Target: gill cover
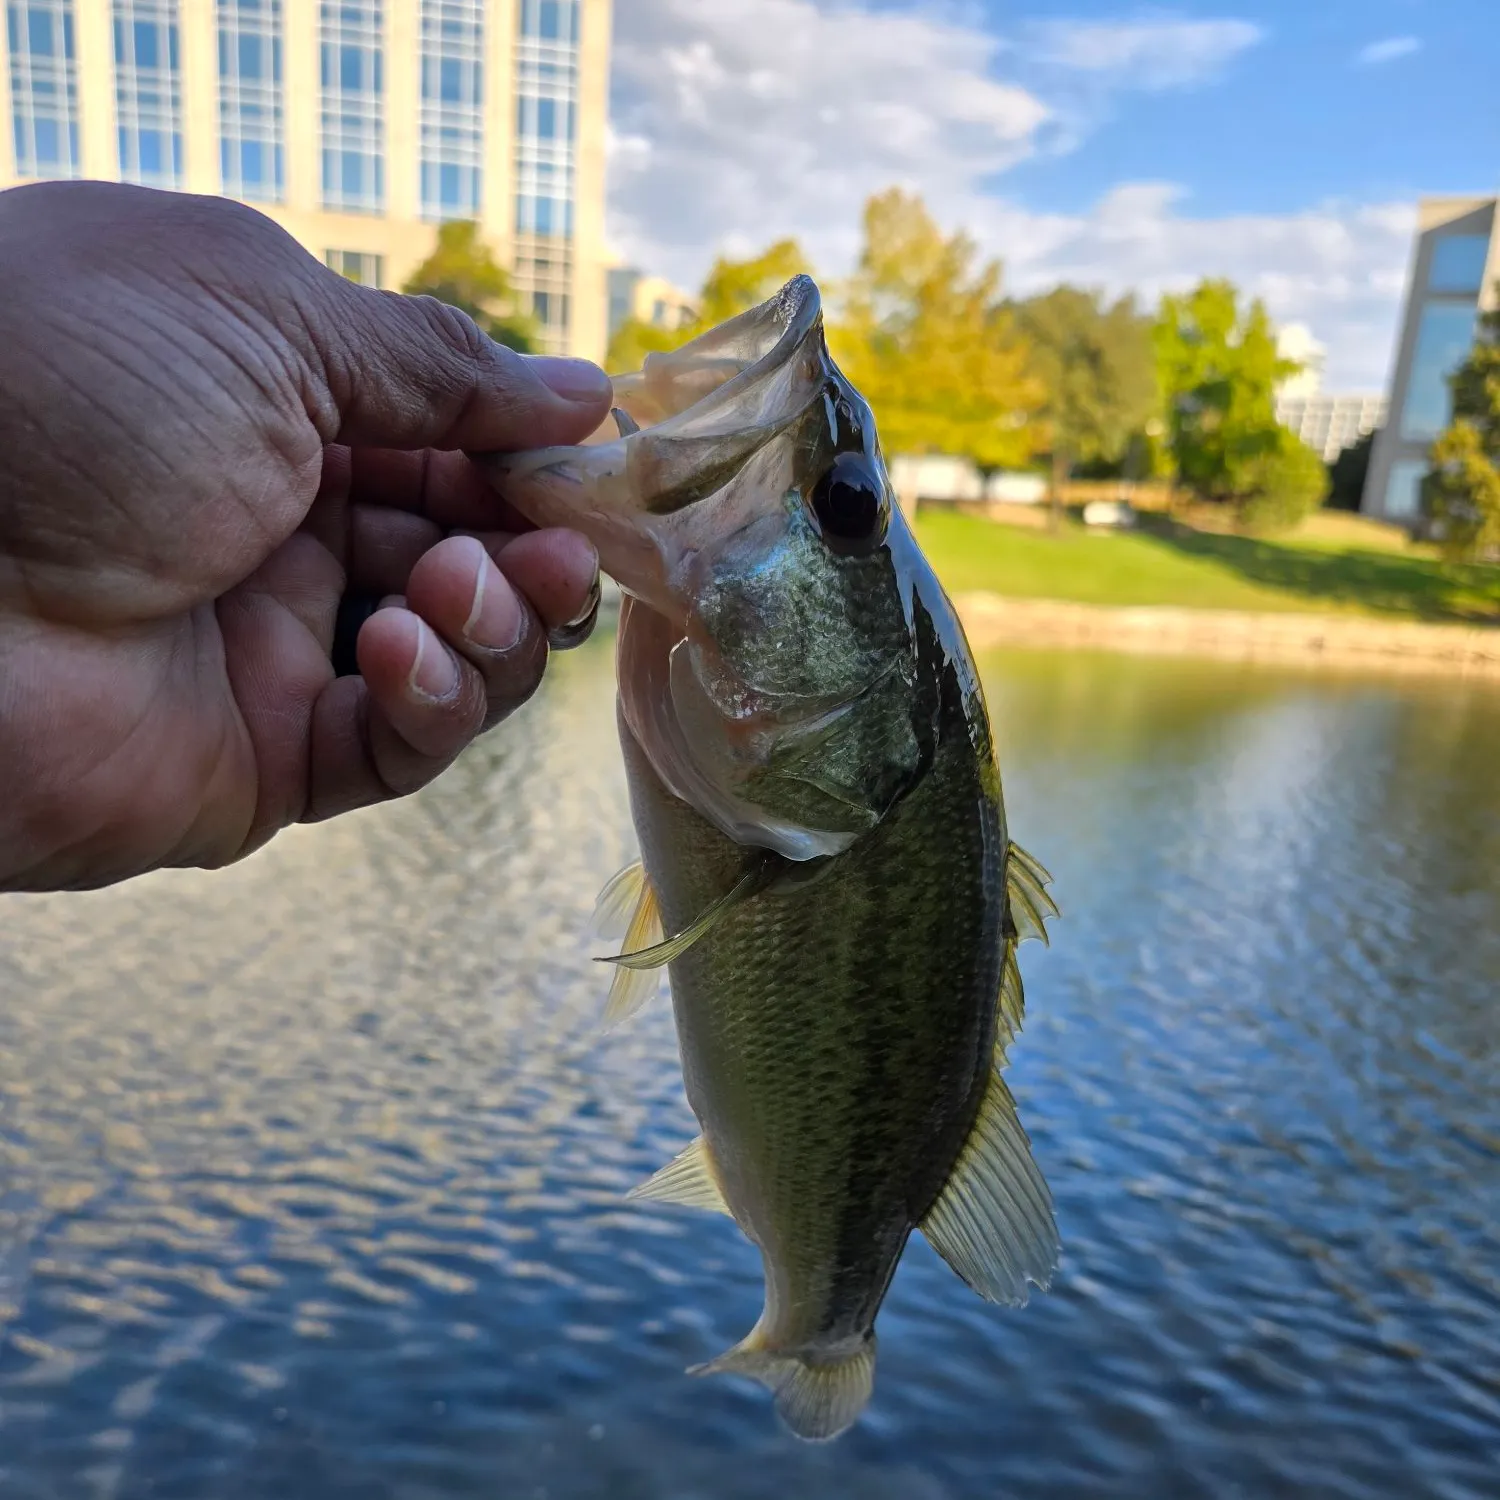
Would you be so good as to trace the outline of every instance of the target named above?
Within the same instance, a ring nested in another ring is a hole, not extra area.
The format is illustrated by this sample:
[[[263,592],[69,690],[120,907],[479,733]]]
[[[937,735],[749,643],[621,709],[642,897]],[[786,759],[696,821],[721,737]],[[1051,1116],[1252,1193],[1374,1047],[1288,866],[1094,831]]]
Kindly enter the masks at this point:
[[[893,497],[868,406],[835,366],[825,344],[819,291],[808,277],[797,277],[775,297],[615,381],[617,412],[586,445],[479,459],[508,501],[535,523],[583,530],[627,596],[620,625],[618,678],[624,720],[664,785],[732,839],[803,861],[839,853],[874,826],[919,774],[930,747],[930,705],[921,701],[914,601],[927,573]]]

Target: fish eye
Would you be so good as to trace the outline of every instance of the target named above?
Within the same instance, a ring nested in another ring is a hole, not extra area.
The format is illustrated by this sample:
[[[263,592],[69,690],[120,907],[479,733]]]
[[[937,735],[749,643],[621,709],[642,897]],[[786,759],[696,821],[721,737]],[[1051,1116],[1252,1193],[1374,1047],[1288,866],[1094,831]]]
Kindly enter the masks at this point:
[[[838,552],[860,552],[872,549],[884,539],[888,520],[888,508],[884,488],[862,455],[845,453],[837,456],[815,485],[810,498],[811,507],[824,541]]]

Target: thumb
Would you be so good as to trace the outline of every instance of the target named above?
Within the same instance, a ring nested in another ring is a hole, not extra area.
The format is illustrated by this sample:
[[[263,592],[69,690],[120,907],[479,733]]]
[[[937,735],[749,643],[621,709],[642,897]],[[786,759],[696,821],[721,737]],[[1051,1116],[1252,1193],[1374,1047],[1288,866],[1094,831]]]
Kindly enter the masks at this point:
[[[488,338],[468,315],[429,296],[413,297],[357,285],[330,271],[318,288],[326,304],[308,324],[323,385],[314,415],[326,442],[375,447],[506,450],[580,442],[606,417],[613,396],[609,377],[586,360],[522,355]]]

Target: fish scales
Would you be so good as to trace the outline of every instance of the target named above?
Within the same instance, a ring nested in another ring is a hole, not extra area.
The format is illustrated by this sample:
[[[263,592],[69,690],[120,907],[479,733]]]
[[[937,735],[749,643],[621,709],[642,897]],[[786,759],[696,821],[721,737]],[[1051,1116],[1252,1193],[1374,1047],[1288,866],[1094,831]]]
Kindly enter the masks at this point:
[[[850,1335],[870,1325],[910,1232],[941,1190],[970,1126],[991,1066],[1001,959],[1003,811],[980,787],[960,708],[951,706],[931,773],[885,823],[806,889],[753,897],[671,965],[672,993],[688,1099],[700,1121],[737,1222],[775,1260],[791,1322],[777,1330],[789,1340]],[[646,867],[660,898],[667,930],[678,930],[735,882],[744,852],[662,788],[627,726],[621,725],[633,806]]]

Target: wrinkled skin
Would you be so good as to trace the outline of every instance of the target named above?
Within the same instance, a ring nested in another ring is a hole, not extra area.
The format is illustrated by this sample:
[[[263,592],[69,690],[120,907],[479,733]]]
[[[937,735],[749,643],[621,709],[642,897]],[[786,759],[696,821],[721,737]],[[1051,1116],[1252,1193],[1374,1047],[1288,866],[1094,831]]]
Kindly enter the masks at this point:
[[[588,612],[597,580],[594,548],[576,532],[536,531],[494,494],[459,450],[577,441],[608,411],[609,384],[600,371],[568,361],[527,361],[485,340],[467,317],[437,303],[355,286],[323,267],[267,218],[233,202],[98,183],[46,183],[0,193],[0,261],[7,273],[0,327],[0,777],[0,890],[97,886],[164,865],[223,866],[265,843],[277,830],[416,790],[536,689],[552,633]],[[346,588],[387,600],[357,635],[357,675],[336,676],[332,656],[336,614]]]

